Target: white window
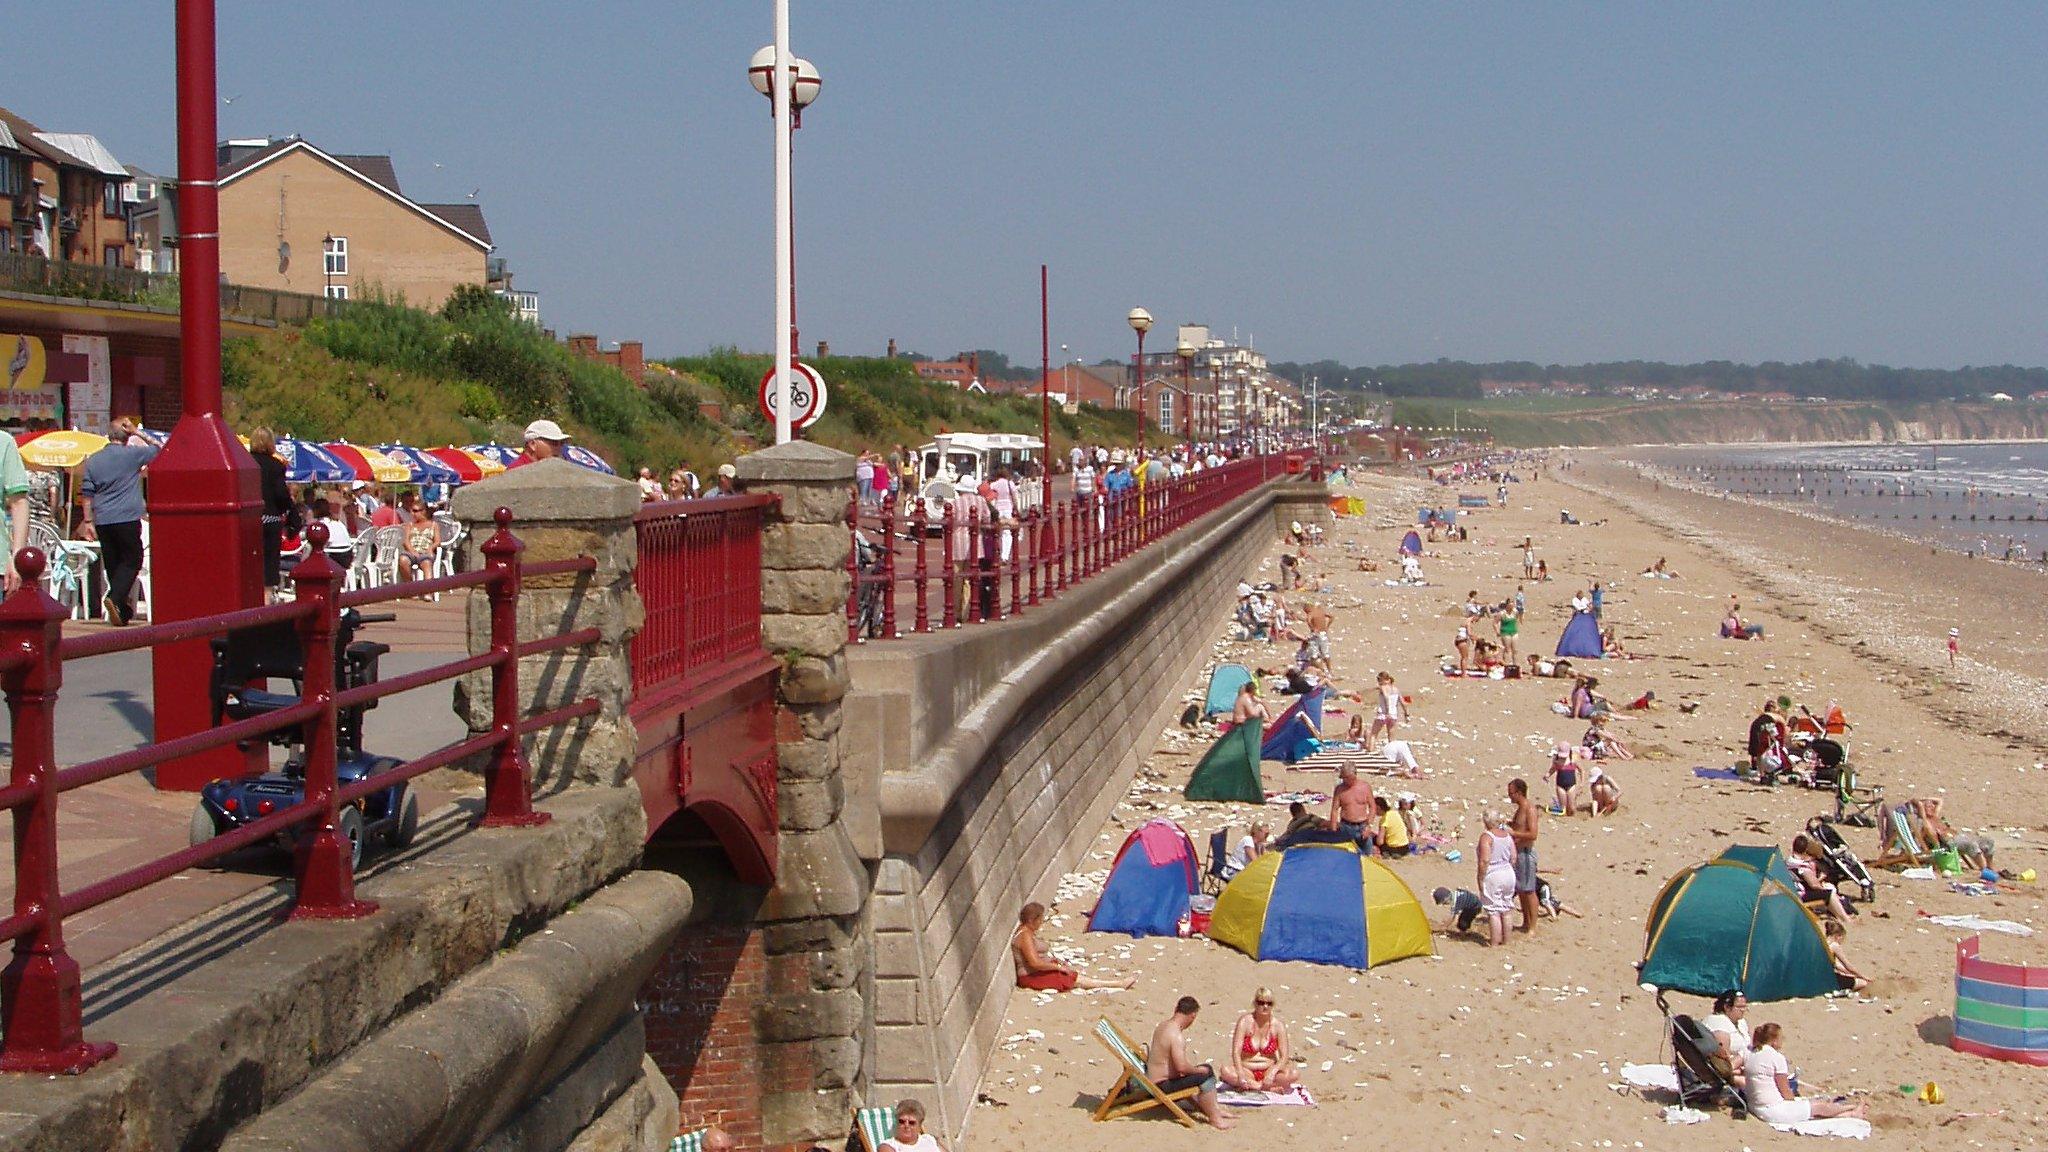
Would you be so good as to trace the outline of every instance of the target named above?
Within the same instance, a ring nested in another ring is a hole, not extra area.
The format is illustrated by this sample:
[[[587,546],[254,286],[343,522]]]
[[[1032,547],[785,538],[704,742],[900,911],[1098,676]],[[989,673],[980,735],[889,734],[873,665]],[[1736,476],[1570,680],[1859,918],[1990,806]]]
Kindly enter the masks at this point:
[[[341,300],[349,300],[349,286],[344,284],[326,285],[325,294],[327,298]]]
[[[329,275],[348,275],[348,239],[344,236],[327,236],[324,242],[324,274]],[[346,290],[344,286],[337,298],[346,298]],[[330,289],[330,295],[336,294]]]

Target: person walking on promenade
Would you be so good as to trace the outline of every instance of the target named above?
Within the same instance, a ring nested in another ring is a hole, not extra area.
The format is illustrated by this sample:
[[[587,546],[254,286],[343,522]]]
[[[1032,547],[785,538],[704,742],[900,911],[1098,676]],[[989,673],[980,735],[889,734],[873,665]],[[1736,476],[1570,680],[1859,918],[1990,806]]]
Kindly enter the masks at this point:
[[[135,419],[123,416],[113,422],[114,439],[86,460],[80,491],[85,500],[84,537],[99,540],[109,584],[103,603],[110,623],[125,627],[134,617],[134,584],[143,564],[142,521],[146,511],[140,473],[159,452],[155,447],[132,447],[123,442],[135,430]]]
[[[1509,830],[1515,846],[1514,867],[1517,897],[1523,919],[1517,930],[1524,934],[1534,935],[1539,914],[1537,845],[1539,816],[1536,805],[1530,800],[1526,781],[1516,777],[1508,784],[1507,795],[1516,808]]]
[[[276,455],[274,434],[268,427],[259,427],[250,433],[249,448],[258,466],[260,491],[263,501],[261,528],[264,579],[269,598],[274,600],[281,585],[282,545],[288,527],[295,527],[294,504],[288,484],[285,463]]]

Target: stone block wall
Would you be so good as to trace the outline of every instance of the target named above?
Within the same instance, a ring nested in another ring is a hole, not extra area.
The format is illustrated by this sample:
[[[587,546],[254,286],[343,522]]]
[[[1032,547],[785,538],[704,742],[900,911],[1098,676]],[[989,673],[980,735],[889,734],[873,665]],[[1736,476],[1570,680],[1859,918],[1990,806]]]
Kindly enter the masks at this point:
[[[1087,636],[1043,689],[1008,717],[969,710],[958,723],[999,725],[985,736],[987,750],[917,846],[906,846],[899,821],[878,867],[871,907],[875,954],[873,1083],[876,1100],[915,1094],[937,1110],[940,1130],[958,1139],[967,1126],[981,1073],[997,1038],[1012,984],[1008,945],[1018,907],[1032,899],[1049,899],[1059,876],[1077,863],[1127,786],[1154,733],[1179,710],[1191,669],[1202,662],[1233,602],[1232,590],[1273,542],[1273,489],[1240,500],[1193,540],[1179,540],[1106,579],[1129,582],[1108,602],[1076,595],[1027,615],[1023,627]],[[849,709],[848,760],[866,760],[874,746],[904,747],[903,733],[883,733],[885,707],[861,708],[869,666],[864,652],[856,663],[856,692]],[[887,795],[889,771],[910,765],[884,764],[880,792]],[[878,661],[906,658],[877,651]]]

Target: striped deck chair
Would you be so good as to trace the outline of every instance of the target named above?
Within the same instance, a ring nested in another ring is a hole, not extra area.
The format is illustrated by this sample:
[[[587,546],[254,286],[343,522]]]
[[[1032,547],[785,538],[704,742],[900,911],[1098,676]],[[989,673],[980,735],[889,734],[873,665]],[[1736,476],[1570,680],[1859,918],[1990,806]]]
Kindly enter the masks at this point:
[[[865,1152],[878,1152],[883,1141],[895,1136],[895,1108],[891,1106],[856,1107],[853,1112],[853,1130]]]
[[[677,1135],[668,1145],[668,1152],[702,1152],[704,1141],[709,1129],[701,1128],[694,1131]]]
[[[1880,828],[1882,832],[1882,851],[1874,858],[1867,862],[1868,866],[1889,868],[1905,866],[1917,866],[1923,863],[1928,851],[1920,845],[1902,808],[1886,806],[1880,809]]]
[[[1177,1103],[1200,1094],[1199,1086],[1186,1088],[1170,1094],[1163,1091],[1146,1074],[1146,1049],[1131,1040],[1105,1018],[1100,1018],[1094,1030],[1097,1038],[1117,1057],[1120,1067],[1118,1079],[1106,1094],[1092,1119],[1099,1121],[1122,1117],[1164,1106],[1183,1126],[1195,1127],[1197,1122]]]

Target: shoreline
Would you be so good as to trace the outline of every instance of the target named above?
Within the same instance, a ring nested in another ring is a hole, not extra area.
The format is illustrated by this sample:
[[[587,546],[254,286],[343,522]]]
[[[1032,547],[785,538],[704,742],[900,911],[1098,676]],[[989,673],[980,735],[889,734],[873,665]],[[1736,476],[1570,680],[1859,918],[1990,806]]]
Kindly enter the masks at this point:
[[[1085,858],[1037,898],[1053,908],[1043,944],[1095,976],[1138,976],[1132,992],[1013,994],[962,1148],[1066,1147],[1081,1152],[1119,1152],[1129,1146],[1343,1148],[1395,1131],[1551,1148],[1801,1146],[1750,1120],[1666,1126],[1659,1103],[1619,1088],[1621,1065],[1669,1061],[1661,1015],[1635,981],[1646,909],[1669,875],[1734,843],[1782,845],[1831,800],[1818,792],[1695,778],[1692,767],[1729,764],[1759,700],[1782,690],[1817,708],[1834,699],[1850,713],[1852,763],[1894,797],[1943,794],[1956,821],[1997,835],[2002,865],[2048,870],[2048,837],[2037,823],[2048,798],[2040,735],[1977,720],[2001,713],[2009,667],[2038,626],[2018,619],[2037,594],[2013,591],[2012,573],[1843,526],[1785,519],[1786,513],[1651,487],[1602,455],[1579,451],[1573,472],[1511,488],[1511,507],[1474,514],[1471,543],[1432,545],[1427,588],[1386,588],[1383,573],[1355,573],[1349,553],[1387,560],[1417,503],[1439,503],[1442,490],[1408,478],[1361,473],[1345,494],[1367,498],[1368,516],[1340,520],[1310,565],[1330,575],[1329,605],[1340,688],[1368,688],[1375,670],[1391,670],[1414,700],[1415,720],[1405,731],[1431,775],[1419,782],[1366,777],[1376,787],[1417,792],[1425,819],[1466,856],[1454,865],[1436,854],[1391,863],[1438,924],[1431,887],[1472,887],[1477,817],[1517,774],[1543,799],[1543,749],[1585,728],[1550,712],[1559,682],[1446,680],[1436,672],[1467,589],[1497,601],[1519,583],[1521,535],[1534,534],[1554,579],[1529,585],[1522,651],[1548,653],[1567,612],[1564,601],[1590,578],[1608,582],[1607,617],[1644,660],[1602,662],[1602,690],[1620,702],[1652,689],[1666,707],[1618,721],[1639,759],[1612,765],[1624,789],[1622,811],[1599,819],[1544,817],[1542,869],[1586,919],[1543,922],[1536,936],[1487,950],[1469,936],[1436,935],[1437,956],[1363,970],[1257,961],[1203,939],[1133,939],[1083,930],[1106,869],[1128,831],[1156,815],[1180,821],[1206,857],[1210,831],[1260,818],[1285,822],[1285,807],[1185,802],[1179,790],[1209,739],[1170,728],[1160,734]],[[1876,979],[1867,996],[1763,1004],[1752,1016],[1788,1026],[1792,1060],[1815,1090],[1866,1094],[1879,1146],[2025,1145],[2043,1118],[2040,1094],[2013,1091],[2027,1071],[1949,1051],[1942,1030],[1952,994],[1954,930],[1928,927],[1917,912],[1973,913],[2048,926],[2040,885],[1979,899],[1880,872],[1878,902],[1851,926],[1849,955]],[[1115,1072],[1089,1031],[1100,1016],[1143,1038],[1184,991],[1205,1005],[1190,1038],[1197,1060],[1215,1059],[1254,986],[1273,988],[1318,1108],[1245,1109],[1230,1136],[1139,1118],[1093,1124],[1088,1115]],[[1949,609],[1917,602],[1943,594],[2005,605],[1965,625],[1965,665],[1953,675],[1924,658]],[[1720,642],[1712,634],[1731,589],[1771,628],[1767,642]],[[2048,940],[1985,935],[1987,957],[2048,965]],[[1833,616],[1882,594],[1905,606],[1851,638]],[[1331,789],[1332,774],[1265,764],[1266,789]],[[1291,653],[1218,637],[1212,658],[1273,666]],[[1939,1080],[1952,1103],[1935,1109],[1900,1098],[1895,1085]],[[1683,578],[1656,582],[1637,575],[1664,555]],[[1200,693],[1207,668],[1180,670],[1183,690]],[[1848,829],[1851,848],[1868,856],[1872,833]],[[1586,518],[1579,528],[1555,524],[1560,504]],[[1704,1012],[1704,1002],[1673,994],[1674,1011]],[[1273,578],[1277,544],[1249,580]]]

